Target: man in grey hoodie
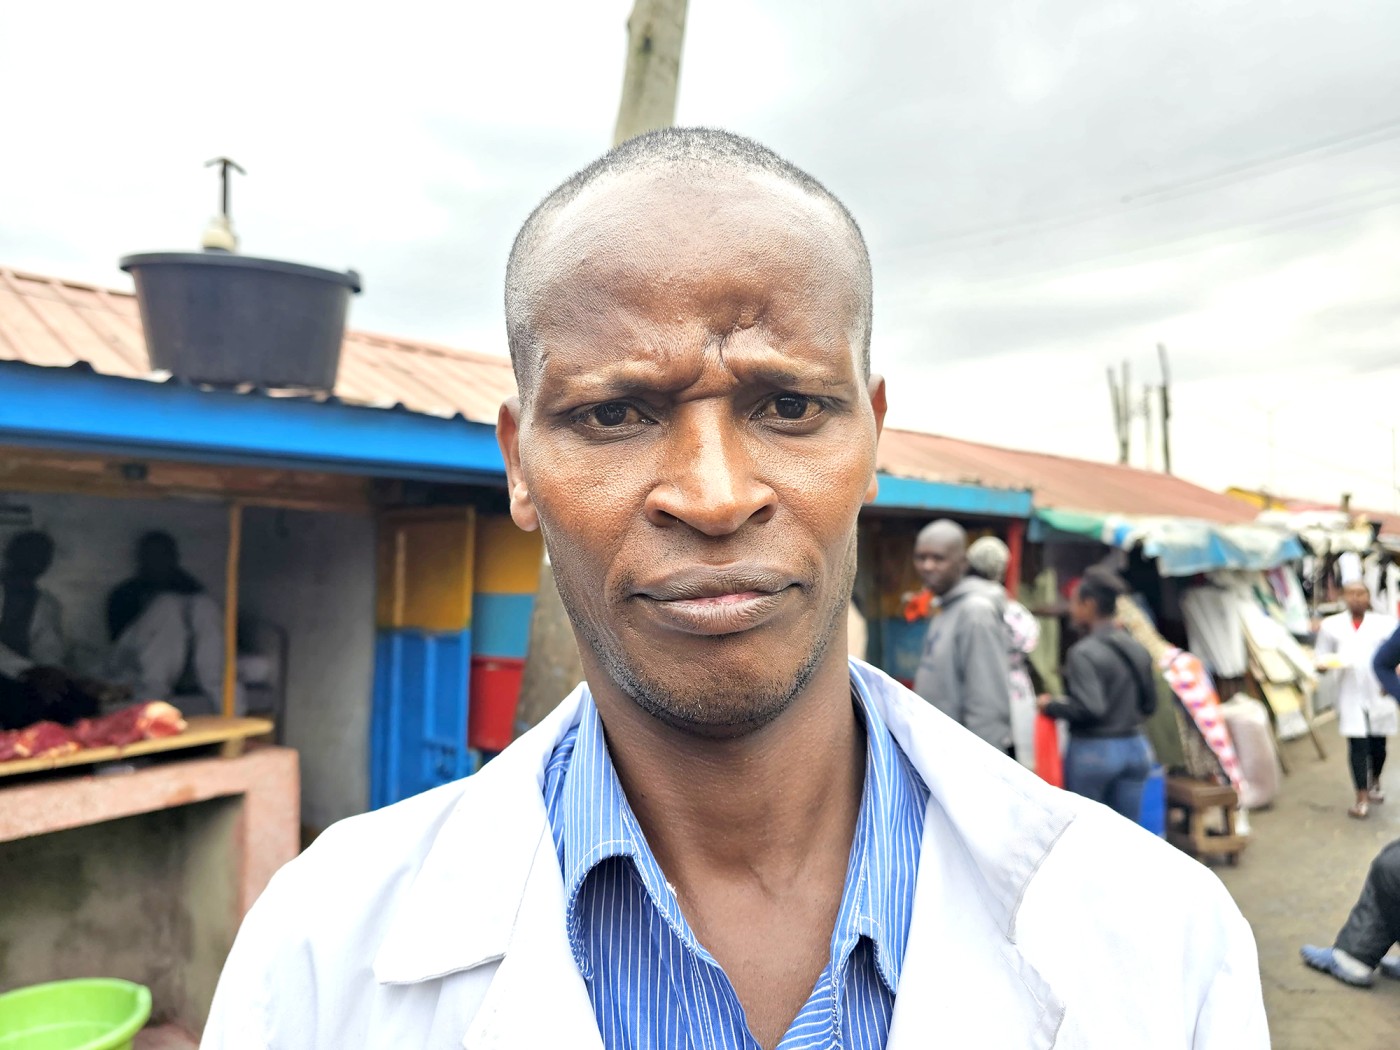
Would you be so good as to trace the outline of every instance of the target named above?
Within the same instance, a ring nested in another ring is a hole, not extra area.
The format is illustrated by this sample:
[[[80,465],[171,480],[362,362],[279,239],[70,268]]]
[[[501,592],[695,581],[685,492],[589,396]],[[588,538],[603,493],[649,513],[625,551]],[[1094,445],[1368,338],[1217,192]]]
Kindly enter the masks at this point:
[[[914,683],[915,692],[997,749],[1012,754],[1008,652],[1009,640],[997,594],[981,581],[967,577],[967,538],[964,530],[954,522],[942,518],[925,527],[915,540],[914,567],[936,598]]]

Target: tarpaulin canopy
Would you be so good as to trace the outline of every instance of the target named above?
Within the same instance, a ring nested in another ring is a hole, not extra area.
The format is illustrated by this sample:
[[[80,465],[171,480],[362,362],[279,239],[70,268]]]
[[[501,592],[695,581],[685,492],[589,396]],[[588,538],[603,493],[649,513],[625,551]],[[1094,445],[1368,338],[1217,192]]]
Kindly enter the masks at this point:
[[[1140,547],[1144,556],[1156,559],[1159,573],[1165,577],[1181,577],[1223,569],[1266,570],[1303,557],[1306,552],[1296,536],[1286,531],[1262,525],[1223,524],[1192,519],[1092,514],[1044,508],[1036,511],[1036,517],[1052,529],[1093,538],[1107,545],[1127,551]]]
[[[1356,525],[1346,513],[1339,511],[1293,511],[1269,510],[1261,513],[1256,520],[1259,524],[1296,534],[1311,552],[1318,555],[1337,554],[1348,552],[1366,554],[1372,550],[1374,541],[1371,528],[1366,524]]]

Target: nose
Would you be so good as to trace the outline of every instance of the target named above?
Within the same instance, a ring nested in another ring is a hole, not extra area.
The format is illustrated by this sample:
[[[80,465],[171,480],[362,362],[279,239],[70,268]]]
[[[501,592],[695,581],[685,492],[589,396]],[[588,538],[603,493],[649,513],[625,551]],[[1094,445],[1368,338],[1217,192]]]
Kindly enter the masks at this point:
[[[732,534],[749,522],[764,523],[776,512],[776,492],[756,476],[754,458],[739,424],[720,411],[703,411],[697,410],[671,420],[662,472],[646,501],[646,514],[652,524],[666,528],[680,522],[711,538]]]

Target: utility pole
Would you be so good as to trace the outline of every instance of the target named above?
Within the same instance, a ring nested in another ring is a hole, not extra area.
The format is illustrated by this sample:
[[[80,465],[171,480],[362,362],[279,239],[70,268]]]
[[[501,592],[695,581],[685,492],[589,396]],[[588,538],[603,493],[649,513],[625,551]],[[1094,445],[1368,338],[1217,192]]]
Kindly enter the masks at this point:
[[[1120,380],[1112,366],[1107,369],[1119,457],[1118,462],[1123,465],[1130,464],[1131,424],[1134,413],[1130,391],[1129,365],[1124,361]]]
[[[622,94],[613,140],[614,146],[635,136],[674,124],[687,5],[687,0],[636,0],[627,24],[629,42]]]
[[[1172,471],[1170,435],[1171,403],[1171,383],[1169,363],[1166,347],[1163,343],[1158,343],[1157,347],[1160,365],[1161,385],[1159,389],[1160,397],[1160,424],[1161,428],[1163,472],[1170,475]]]
[[[1150,470],[1156,470],[1155,462],[1156,454],[1153,436],[1153,405],[1155,389],[1152,384],[1145,384],[1142,388],[1142,410],[1144,429],[1145,459],[1145,469]]]
[[[613,144],[674,123],[687,0],[636,0],[628,24],[628,54]],[[531,620],[529,640],[516,715],[517,734],[539,723],[583,678],[583,671],[571,623],[556,585],[549,554],[545,551]]]

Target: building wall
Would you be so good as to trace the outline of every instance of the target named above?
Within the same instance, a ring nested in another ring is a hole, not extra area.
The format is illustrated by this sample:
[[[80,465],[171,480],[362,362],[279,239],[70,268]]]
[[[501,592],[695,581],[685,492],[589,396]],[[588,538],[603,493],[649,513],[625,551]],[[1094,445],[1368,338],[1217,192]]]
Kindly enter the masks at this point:
[[[201,581],[218,602],[223,603],[229,514],[224,506],[187,501],[114,499],[82,495],[6,493],[6,508],[25,507],[29,512],[27,525],[23,516],[7,509],[0,530],[0,547],[15,533],[30,527],[48,532],[57,544],[54,565],[40,583],[62,602],[72,668],[93,673],[108,642],[105,617],[108,593],[133,572],[135,546],[140,535],[155,528],[170,532],[179,542],[185,568]]]
[[[205,1021],[218,977],[237,928],[238,856],[234,831],[242,802],[232,798],[209,801],[0,844],[0,992],[32,984],[84,976],[118,977],[146,985],[152,990],[154,1024],[173,1020],[197,1031]]]
[[[375,637],[375,523],[370,515],[247,508],[244,519],[240,611],[283,627],[289,636],[285,743],[301,754],[303,824],[318,831],[343,818],[366,810],[369,802],[369,737]]]

